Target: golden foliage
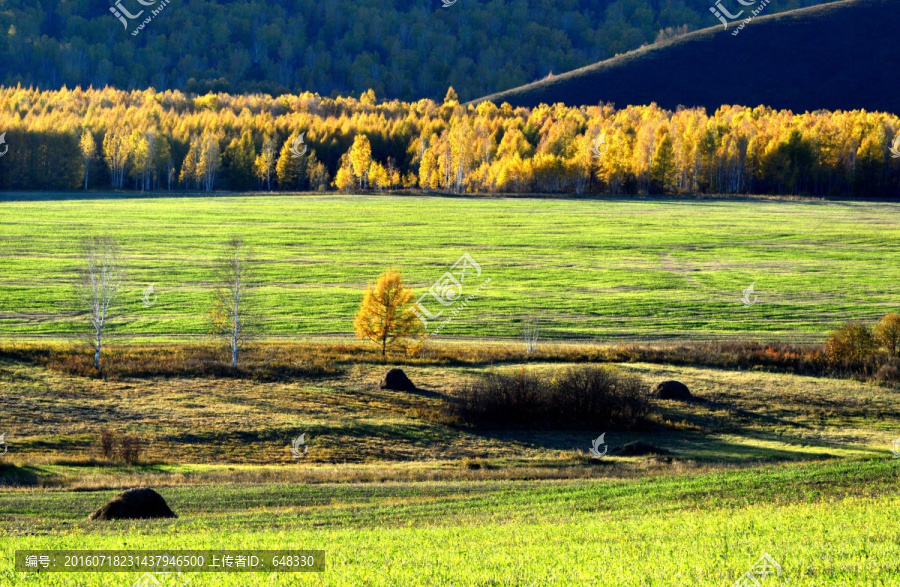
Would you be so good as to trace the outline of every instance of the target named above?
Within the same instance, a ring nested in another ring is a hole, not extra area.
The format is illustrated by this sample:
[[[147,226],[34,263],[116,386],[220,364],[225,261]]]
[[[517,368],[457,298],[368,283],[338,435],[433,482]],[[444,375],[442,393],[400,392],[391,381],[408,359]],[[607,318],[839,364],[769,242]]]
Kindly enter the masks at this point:
[[[408,306],[412,300],[414,294],[402,283],[402,274],[389,268],[378,279],[375,285],[367,288],[359,311],[354,322],[357,338],[366,338],[380,345],[384,357],[388,347],[401,342],[420,332],[423,325]]]
[[[894,313],[889,313],[883,317],[881,321],[875,326],[874,331],[875,335],[880,343],[892,357],[896,357],[900,356],[900,314]]]
[[[857,368],[863,365],[866,361],[876,350],[877,344],[871,328],[863,324],[857,323],[852,323],[840,328],[830,335],[825,344],[825,353],[828,360],[833,366],[849,368]]]
[[[714,113],[691,107],[672,112],[653,104],[616,110],[609,105],[569,107],[562,104],[542,105],[531,109],[492,104],[462,105],[451,91],[444,103],[379,101],[368,91],[358,100],[351,97],[329,98],[310,93],[277,96],[212,94],[198,97],[175,91],[121,91],[108,88],[66,91],[43,91],[21,88],[0,88],[0,128],[8,130],[7,143],[18,145],[0,160],[0,189],[32,189],[41,182],[34,158],[45,151],[66,169],[65,190],[82,186],[88,169],[91,135],[103,156],[89,175],[96,187],[124,188],[129,175],[142,190],[180,179],[183,188],[247,190],[260,186],[271,191],[282,154],[278,189],[324,189],[332,177],[338,190],[416,188],[473,193],[604,193],[747,193],[900,196],[900,158],[892,158],[890,149],[900,130],[900,119],[895,114],[860,111],[818,111],[800,114],[763,107],[722,106]],[[290,157],[290,142],[302,132],[309,149],[308,165]]]

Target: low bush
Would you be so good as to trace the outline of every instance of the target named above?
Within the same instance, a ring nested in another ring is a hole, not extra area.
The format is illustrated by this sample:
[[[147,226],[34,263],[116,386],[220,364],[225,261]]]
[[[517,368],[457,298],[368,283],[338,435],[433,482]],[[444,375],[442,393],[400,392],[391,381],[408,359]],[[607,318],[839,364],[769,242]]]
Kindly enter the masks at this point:
[[[561,425],[568,424],[583,428],[592,428],[599,424],[607,424],[612,427],[620,426],[633,427],[645,421],[650,411],[650,405],[644,385],[639,377],[622,373],[611,367],[586,366],[568,368],[556,374],[551,381],[549,388],[550,393],[548,410],[552,420]]]
[[[881,365],[877,372],[874,373],[873,379],[880,384],[887,386],[896,386],[900,385],[900,361],[895,360]]]
[[[491,373],[463,388],[453,407],[462,421],[482,427],[530,427],[545,417],[544,409],[546,401],[546,382],[536,375],[522,369],[513,375]]]
[[[644,424],[650,411],[650,404],[644,386],[638,377],[620,373],[611,367],[579,366],[558,371],[548,376],[521,370],[512,375],[492,373],[465,386],[447,407],[460,422],[482,428],[545,428],[562,429],[635,428]]]
[[[136,436],[124,436],[121,441],[121,457],[126,463],[131,465],[139,463],[142,451],[142,447],[140,439]]]
[[[101,453],[104,458],[108,460],[112,459],[115,455],[116,436],[114,432],[109,430],[102,430],[99,436]]]
[[[878,342],[871,328],[863,324],[857,323],[850,323],[834,331],[827,339],[825,345],[825,354],[830,365],[836,369],[841,369],[849,372],[860,371],[865,367],[878,348]]]
[[[900,324],[896,314],[888,314],[871,333],[884,350],[875,349],[862,364],[854,366],[836,360],[837,354],[822,344],[767,343],[749,341],[693,342],[674,344],[634,344],[611,346],[588,344],[542,344],[529,354],[525,344],[439,343],[430,342],[390,357],[390,364],[398,365],[464,366],[527,362],[534,363],[627,363],[636,362],[731,369],[749,369],[817,376],[849,377],[871,379],[897,350]],[[0,358],[35,363],[65,374],[113,380],[146,377],[202,377],[243,378],[271,381],[326,377],[341,374],[344,364],[385,363],[379,351],[362,343],[294,342],[270,342],[258,341],[241,352],[238,370],[231,369],[226,349],[212,345],[191,343],[143,344],[115,344],[107,347],[102,374],[92,367],[93,355],[83,347],[50,343],[0,343]],[[0,377],[11,378],[10,372],[0,371]]]
[[[115,432],[107,429],[100,431],[99,437],[100,449],[101,454],[106,461],[112,461],[119,458],[127,464],[132,465],[139,463],[142,455],[143,449],[142,443],[139,437],[135,435],[127,435],[119,438]]]

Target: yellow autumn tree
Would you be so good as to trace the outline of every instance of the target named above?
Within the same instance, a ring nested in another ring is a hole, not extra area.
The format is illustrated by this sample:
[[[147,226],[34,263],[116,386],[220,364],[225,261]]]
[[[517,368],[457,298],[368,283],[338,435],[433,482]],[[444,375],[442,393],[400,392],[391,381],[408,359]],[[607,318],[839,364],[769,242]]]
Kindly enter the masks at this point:
[[[369,139],[363,134],[359,134],[354,138],[354,142],[349,152],[349,160],[353,175],[357,179],[359,188],[368,189],[368,177],[369,171],[372,161],[372,151]]]
[[[388,347],[420,332],[422,323],[408,306],[413,298],[413,292],[403,284],[401,273],[389,268],[378,279],[374,286],[369,286],[365,292],[361,306],[354,322],[355,331],[358,338],[370,340],[381,346],[382,356],[385,356]]]
[[[350,163],[348,155],[344,154],[341,158],[340,164],[335,177],[333,184],[339,190],[346,193],[356,186],[356,183],[353,174],[352,167]]]
[[[900,314],[894,313],[889,313],[883,317],[881,321],[874,327],[874,332],[878,340],[893,358],[900,356]]]
[[[390,189],[391,185],[391,178],[386,169],[380,163],[373,161],[370,166],[368,176],[371,184],[379,190]]]

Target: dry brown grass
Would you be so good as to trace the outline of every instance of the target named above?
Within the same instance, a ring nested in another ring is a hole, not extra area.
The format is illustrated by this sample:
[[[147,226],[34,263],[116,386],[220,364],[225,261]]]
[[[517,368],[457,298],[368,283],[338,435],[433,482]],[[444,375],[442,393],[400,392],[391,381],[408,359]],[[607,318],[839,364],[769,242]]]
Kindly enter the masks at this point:
[[[220,344],[109,344],[103,353],[101,373],[93,369],[91,351],[85,346],[61,343],[0,343],[0,357],[30,362],[67,374],[113,380],[135,377],[229,377],[268,380],[283,380],[298,377],[338,374],[340,365],[366,363],[383,364],[387,362],[409,365],[472,365],[532,361],[594,362],[610,360],[610,349],[593,345],[545,345],[536,353],[528,355],[519,345],[499,344],[441,344],[429,343],[423,348],[393,350],[383,359],[377,346],[363,342],[333,343],[255,342],[241,352],[238,372],[230,368],[230,356]]]
[[[897,367],[887,356],[875,358],[858,370],[835,369],[829,365],[822,345],[804,345],[785,343],[728,342],[602,346],[587,344],[554,343],[542,344],[532,353],[527,353],[524,345],[497,343],[428,343],[423,347],[396,350],[383,359],[378,348],[363,342],[338,343],[322,342],[269,342],[259,341],[242,350],[238,370],[231,370],[228,352],[219,344],[133,344],[109,345],[103,356],[101,373],[92,368],[92,353],[84,346],[56,343],[0,343],[0,357],[30,362],[66,374],[112,380],[154,377],[190,377],[251,379],[259,381],[287,381],[305,378],[319,378],[339,375],[346,366],[358,364],[386,364],[428,366],[478,366],[518,363],[618,363],[641,362],[739,369],[761,369],[776,372],[866,379],[874,377],[882,365]],[[883,369],[875,379],[886,385],[897,384],[890,370]]]
[[[422,392],[406,393],[379,389],[378,384],[387,366],[378,362],[340,365],[342,373],[329,377],[271,381],[233,378],[163,377],[125,378],[118,380],[77,377],[27,362],[0,358],[0,411],[8,449],[0,482],[25,487],[50,486],[119,487],[144,479],[154,483],[299,482],[464,479],[471,478],[549,478],[629,474],[629,467],[650,467],[642,458],[634,463],[614,459],[599,465],[589,460],[590,441],[605,430],[565,431],[481,430],[457,426],[440,416],[447,402],[460,388],[489,369],[508,372],[525,369],[548,373],[574,363],[429,365],[423,362],[403,367]],[[635,433],[606,430],[611,448],[640,438],[675,452],[675,463],[727,463],[739,465],[753,462],[885,454],[900,425],[900,408],[892,391],[865,383],[784,374],[631,363],[619,367],[642,377],[648,387],[664,379],[680,379],[706,402],[683,403],[653,400],[651,428]],[[99,435],[103,430],[140,437],[144,451],[139,467],[104,459]],[[300,460],[291,459],[290,443],[304,432],[310,452]]]
[[[93,367],[91,354],[79,345],[61,344],[14,344],[0,345],[0,356],[39,364],[58,372],[83,377],[101,378],[114,381],[132,378],[163,377],[190,377],[252,379],[262,381],[280,381],[301,378],[333,376],[341,372],[335,365],[335,359],[342,356],[341,351],[312,344],[271,344],[261,343],[243,349],[237,371],[231,368],[229,355],[217,344],[108,345],[102,357],[100,372]]]
[[[139,486],[167,487],[205,485],[358,483],[461,481],[578,479],[624,479],[676,473],[710,471],[722,466],[690,460],[628,459],[603,462],[591,459],[586,451],[565,451],[544,459],[499,459],[466,457],[461,459],[441,461],[376,463],[368,464],[272,466],[256,465],[167,466],[156,464],[136,468],[118,467],[102,461],[62,459],[51,460],[19,458],[0,466],[0,479],[13,479],[18,469],[26,472],[37,467],[53,469],[54,474],[42,476],[32,482],[4,483],[4,490],[58,489],[77,490],[115,489]]]

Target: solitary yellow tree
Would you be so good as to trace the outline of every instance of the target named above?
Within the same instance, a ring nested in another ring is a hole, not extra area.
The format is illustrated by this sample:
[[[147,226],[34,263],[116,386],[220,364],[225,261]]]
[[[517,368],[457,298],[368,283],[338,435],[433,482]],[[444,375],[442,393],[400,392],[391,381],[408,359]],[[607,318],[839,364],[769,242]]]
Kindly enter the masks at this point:
[[[408,306],[413,297],[413,292],[402,283],[402,274],[389,268],[380,276],[375,285],[367,288],[361,306],[354,323],[357,338],[367,338],[380,345],[384,357],[388,346],[416,334],[423,327],[421,322]]]

